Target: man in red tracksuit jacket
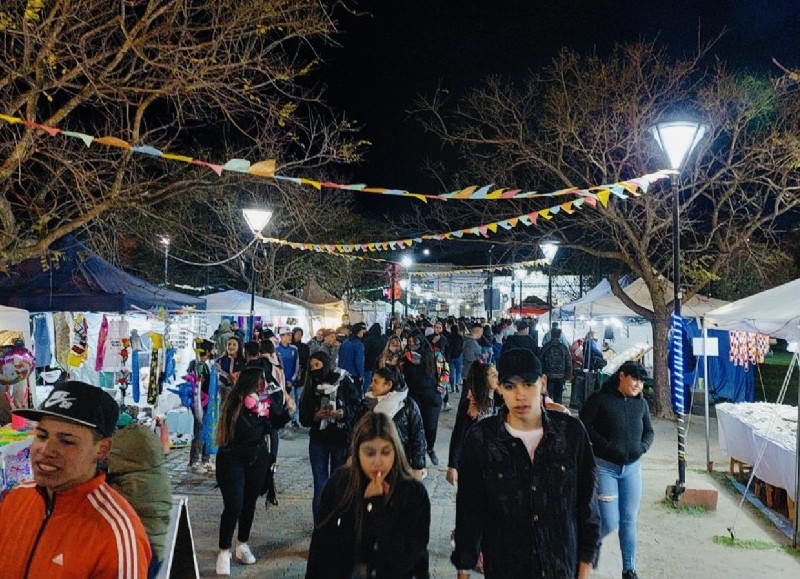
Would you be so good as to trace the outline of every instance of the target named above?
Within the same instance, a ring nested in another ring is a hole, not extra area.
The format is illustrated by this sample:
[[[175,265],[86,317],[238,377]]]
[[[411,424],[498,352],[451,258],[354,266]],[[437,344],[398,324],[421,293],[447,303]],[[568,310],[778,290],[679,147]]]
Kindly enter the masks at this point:
[[[105,474],[98,471],[97,464],[108,456],[119,412],[116,402],[100,388],[82,382],[70,381],[54,389],[38,410],[28,409],[15,410],[14,414],[38,421],[30,451],[34,481],[23,483],[10,492],[0,504],[0,576],[11,579],[48,578],[74,579],[92,577],[127,579],[146,579],[151,556],[148,538],[140,520],[128,502],[105,482]]]

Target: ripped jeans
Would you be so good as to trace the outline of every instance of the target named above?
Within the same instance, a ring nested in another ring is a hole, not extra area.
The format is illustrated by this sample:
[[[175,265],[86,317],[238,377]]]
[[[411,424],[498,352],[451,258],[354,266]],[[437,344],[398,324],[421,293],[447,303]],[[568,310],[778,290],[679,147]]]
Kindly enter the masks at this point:
[[[624,466],[596,457],[598,501],[601,518],[601,536],[605,537],[619,527],[618,533],[623,562],[623,571],[635,570],[635,561],[637,537],[637,522],[642,493],[642,475],[641,460]]]

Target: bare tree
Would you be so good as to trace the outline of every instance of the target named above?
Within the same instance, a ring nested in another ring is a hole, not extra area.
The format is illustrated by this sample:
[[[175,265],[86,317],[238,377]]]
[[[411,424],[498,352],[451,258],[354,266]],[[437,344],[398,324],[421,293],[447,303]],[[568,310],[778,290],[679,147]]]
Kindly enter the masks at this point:
[[[342,6],[341,1],[295,0],[151,0],[135,2],[124,0],[55,0],[48,2],[11,2],[0,8],[0,36],[4,57],[0,65],[0,101],[4,114],[62,129],[97,136],[114,136],[131,143],[224,163],[234,151],[251,160],[278,158],[278,171],[301,167],[307,171],[335,162],[351,162],[359,158],[360,144],[352,140],[351,122],[328,111],[308,75],[320,62],[316,47],[331,40],[336,30],[334,11]],[[98,146],[87,147],[78,139],[50,136],[29,125],[0,123],[0,264],[41,255],[56,238],[106,219],[121,219],[132,210],[144,213],[183,196],[224,191],[240,184],[241,176],[223,175],[222,180],[206,169]]]
[[[686,300],[715,278],[733,255],[740,259],[748,253],[757,260],[757,248],[773,245],[789,214],[797,210],[800,199],[800,99],[790,91],[793,85],[728,69],[722,61],[708,62],[710,44],[688,58],[673,58],[653,44],[641,43],[617,48],[609,57],[583,56],[566,49],[548,67],[519,86],[493,78],[452,106],[441,90],[417,106],[427,128],[458,149],[467,167],[459,176],[462,182],[495,183],[544,192],[567,187],[582,188],[636,177],[667,165],[646,128],[672,114],[691,114],[706,124],[709,130],[684,169],[678,196],[681,218],[683,290]],[[632,309],[652,322],[654,332],[656,412],[663,417],[671,414],[666,361],[666,341],[673,297],[665,281],[672,276],[671,224],[671,194],[666,183],[639,197],[610,203],[608,209],[579,211],[571,216],[540,223],[537,229],[516,228],[505,240],[512,244],[532,243],[543,238],[559,239],[563,245],[618,264],[619,272],[630,271],[641,277],[649,288],[655,310],[645,310],[626,297],[613,274],[609,278],[614,292]],[[435,227],[444,222],[508,217],[546,206],[542,202],[447,204],[447,212],[424,217]]]

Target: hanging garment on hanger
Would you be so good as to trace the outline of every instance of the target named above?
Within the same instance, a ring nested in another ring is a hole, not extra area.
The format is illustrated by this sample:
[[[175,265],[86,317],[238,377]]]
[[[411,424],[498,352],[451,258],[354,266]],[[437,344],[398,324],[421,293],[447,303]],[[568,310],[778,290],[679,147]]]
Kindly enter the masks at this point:
[[[34,318],[33,337],[34,346],[35,366],[38,368],[49,366],[52,360],[50,333],[48,327],[46,315],[38,315]]]
[[[104,313],[103,316],[97,342],[97,352],[95,360],[95,371],[100,373],[103,369],[104,361],[107,349],[107,340],[109,325],[107,317]]]

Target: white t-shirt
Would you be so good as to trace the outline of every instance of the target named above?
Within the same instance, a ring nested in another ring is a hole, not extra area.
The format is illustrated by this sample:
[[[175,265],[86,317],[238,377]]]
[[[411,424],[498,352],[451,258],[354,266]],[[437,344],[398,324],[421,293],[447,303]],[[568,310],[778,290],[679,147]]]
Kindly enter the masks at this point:
[[[543,436],[543,426],[529,431],[518,430],[511,427],[506,422],[505,426],[510,435],[521,440],[525,446],[532,460],[537,447]]]

